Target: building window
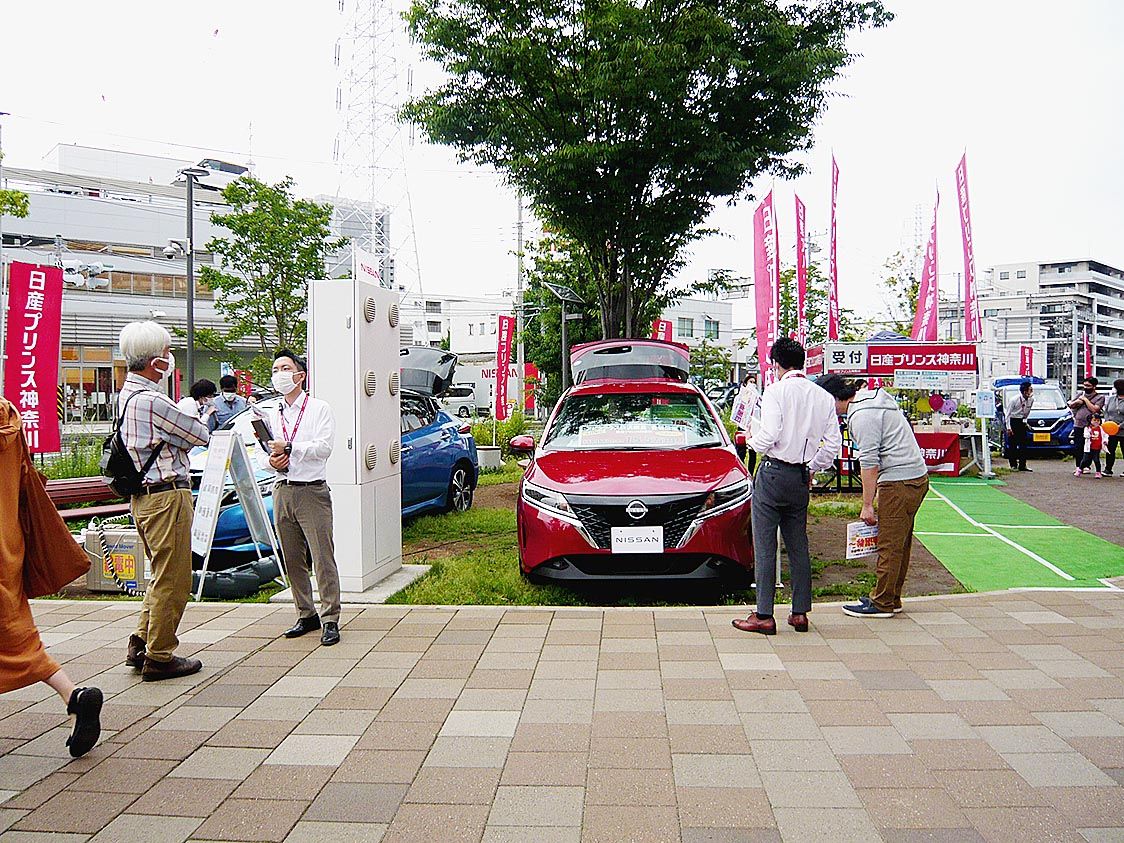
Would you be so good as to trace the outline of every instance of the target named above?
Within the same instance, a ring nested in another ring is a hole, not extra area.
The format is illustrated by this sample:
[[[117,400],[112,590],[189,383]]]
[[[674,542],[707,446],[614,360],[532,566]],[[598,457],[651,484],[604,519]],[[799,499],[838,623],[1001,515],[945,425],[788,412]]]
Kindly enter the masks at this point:
[[[442,303],[439,301],[425,301],[425,312],[428,314],[442,314]]]
[[[707,319],[704,322],[704,337],[708,339],[719,339],[719,322],[715,320]]]
[[[681,317],[677,317],[677,335],[681,337],[687,337],[689,338],[694,336],[693,330],[694,318]]]
[[[442,327],[441,322],[437,321],[427,321],[427,329],[429,333],[441,333]]]
[[[497,334],[498,320],[491,323],[491,334],[493,335]]]
[[[479,326],[479,334],[482,336],[486,335],[485,334],[485,323],[480,321]]]
[[[1010,271],[1001,271],[999,274],[999,280],[1008,280],[1010,277]]]
[[[1027,276],[1026,270],[1016,270],[1016,279],[1025,279]]]
[[[475,334],[475,325],[471,323],[469,323],[468,327],[468,331],[470,336],[474,336]]]

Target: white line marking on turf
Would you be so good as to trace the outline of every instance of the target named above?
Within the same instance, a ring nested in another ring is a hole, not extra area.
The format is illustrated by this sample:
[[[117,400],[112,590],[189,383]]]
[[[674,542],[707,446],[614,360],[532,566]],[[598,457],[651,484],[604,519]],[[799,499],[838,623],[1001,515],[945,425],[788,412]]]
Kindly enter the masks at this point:
[[[974,519],[939,491],[931,488],[932,493],[947,504],[958,514],[972,525],[995,537],[1042,565],[1067,581],[1074,581],[1075,577],[1070,575],[1040,556]]]
[[[957,537],[990,537],[989,533],[973,533],[951,532],[921,531],[915,531],[914,535],[920,536]]]
[[[1001,529],[1048,529],[1052,530],[1065,529],[1078,529],[1070,525],[1024,525],[1002,524],[985,524],[982,526]]]

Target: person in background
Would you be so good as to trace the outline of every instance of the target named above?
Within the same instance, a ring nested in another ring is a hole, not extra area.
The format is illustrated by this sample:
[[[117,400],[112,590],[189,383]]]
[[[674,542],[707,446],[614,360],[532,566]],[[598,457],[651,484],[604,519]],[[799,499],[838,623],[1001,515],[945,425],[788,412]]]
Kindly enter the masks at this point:
[[[248,407],[247,400],[237,392],[237,378],[232,375],[225,375],[220,378],[219,386],[221,394],[215,402],[215,413],[214,420],[216,429],[222,428],[230,419],[242,412]]]
[[[861,382],[850,382],[835,373],[818,378],[817,384],[834,396],[838,413],[847,416],[850,435],[857,452],[861,473],[863,501],[860,517],[866,524],[879,526],[876,583],[870,594],[857,604],[843,605],[842,612],[855,617],[889,618],[902,610],[902,591],[910,562],[915,517],[929,489],[928,471],[920,446],[906,417],[892,396],[880,389],[856,399]],[[877,516],[874,507],[877,498]]]
[[[1072,451],[1076,463],[1081,462],[1085,448],[1085,430],[1089,423],[1093,413],[1102,413],[1106,397],[1097,394],[1096,389],[1099,381],[1094,377],[1086,377],[1082,384],[1082,392],[1067,404],[1073,414]]]
[[[807,534],[807,514],[813,473],[832,467],[840,452],[842,438],[835,403],[829,394],[806,379],[803,369],[806,351],[796,340],[782,336],[769,351],[779,379],[762,393],[761,417],[749,446],[763,458],[754,485],[752,528],[756,566],[756,612],[745,619],[734,619],[732,625],[743,631],[775,636],[777,623],[773,617],[776,582],[777,531],[779,526],[788,552],[792,590],[792,610],[786,621],[798,632],[807,632],[812,599],[810,558]]]
[[[1084,445],[1081,460],[1074,472],[1075,476],[1082,476],[1091,465],[1095,465],[1095,476],[1098,480],[1103,476],[1100,456],[1107,437],[1101,425],[1103,419],[1099,413],[1095,413],[1091,416],[1089,425],[1084,429]]]
[[[1117,426],[1117,432],[1108,436],[1106,447],[1106,455],[1105,476],[1112,476],[1118,447],[1124,448],[1124,379],[1117,379],[1113,381],[1114,393],[1108,396],[1105,401],[1103,410],[1105,422],[1114,422]]]
[[[0,396],[0,695],[43,682],[55,691],[66,705],[67,715],[75,715],[75,725],[66,742],[71,756],[80,757],[94,747],[100,735],[100,714],[103,702],[102,691],[95,687],[78,688],[56,661],[48,654],[37,630],[24,588],[25,540],[20,520],[22,472],[26,470],[21,419],[15,407]],[[87,674],[97,671],[79,667]]]
[[[216,409],[214,404],[217,392],[214,382],[207,379],[200,379],[190,386],[189,395],[183,398],[177,403],[177,407],[185,413],[194,413],[207,427],[209,432],[216,430]]]
[[[1004,410],[1007,432],[1009,461],[1011,469],[1026,472],[1033,471],[1026,466],[1028,436],[1028,418],[1034,403],[1032,382],[1025,381],[1020,384],[1018,395],[1014,396]]]
[[[156,454],[143,478],[143,490],[131,499],[131,512],[151,564],[152,576],[146,590],[136,632],[129,637],[126,664],[142,670],[143,681],[155,681],[196,674],[203,666],[198,659],[175,656],[174,651],[179,642],[176,635],[191,589],[191,529],[193,513],[188,454],[193,447],[207,444],[210,437],[206,426],[195,413],[182,411],[167,395],[164,386],[176,368],[169,331],[153,321],[128,323],[121,331],[119,345],[129,371],[118,398],[118,413],[124,413],[120,433],[138,471]]]
[[[738,428],[746,436],[747,444],[739,444],[735,446],[739,457],[743,462],[747,462],[750,474],[754,473],[758,455],[748,447],[748,440],[752,433],[752,417],[759,412],[760,394],[757,385],[757,377],[756,373],[750,373],[744,378],[738,394],[734,401],[731,416]]]
[[[322,627],[321,644],[328,647],[339,642],[340,586],[334,551],[332,499],[326,480],[326,465],[334,443],[334,416],[327,402],[312,397],[306,392],[307,368],[303,359],[287,349],[278,352],[273,366],[272,385],[284,398],[268,416],[272,437],[267,464],[281,475],[274,492],[275,521],[287,573],[298,613],[297,623],[283,634],[293,639]],[[314,566],[322,611],[317,615],[309,571]]]

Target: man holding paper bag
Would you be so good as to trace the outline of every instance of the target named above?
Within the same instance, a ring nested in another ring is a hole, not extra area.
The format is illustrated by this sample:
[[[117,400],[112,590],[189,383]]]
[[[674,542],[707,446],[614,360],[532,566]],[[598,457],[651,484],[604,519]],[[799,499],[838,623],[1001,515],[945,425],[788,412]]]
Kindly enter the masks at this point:
[[[861,471],[863,498],[861,520],[870,525],[878,524],[877,582],[870,595],[856,604],[845,605],[842,612],[855,617],[888,618],[902,610],[901,593],[907,573],[911,551],[915,518],[929,487],[928,472],[923,455],[907,419],[894,399],[881,388],[856,399],[860,384],[833,373],[819,378],[816,382],[834,397],[839,415],[846,415],[851,439],[857,453]],[[873,510],[877,495],[878,514]]]

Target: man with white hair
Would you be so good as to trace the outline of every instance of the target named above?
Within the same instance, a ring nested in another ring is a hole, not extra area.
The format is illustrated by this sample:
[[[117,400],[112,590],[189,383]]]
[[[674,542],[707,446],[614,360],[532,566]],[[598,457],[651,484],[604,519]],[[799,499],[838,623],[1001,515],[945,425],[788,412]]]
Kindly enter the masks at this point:
[[[118,400],[122,439],[139,472],[143,472],[143,489],[131,498],[131,511],[151,564],[152,576],[148,584],[136,634],[130,635],[125,663],[142,671],[142,680],[153,681],[194,674],[203,667],[198,659],[175,656],[178,629],[191,589],[191,528],[193,513],[188,454],[192,447],[208,443],[208,429],[196,414],[184,413],[166,394],[166,382],[176,368],[169,331],[153,321],[128,323],[120,333],[120,347],[129,371]]]

